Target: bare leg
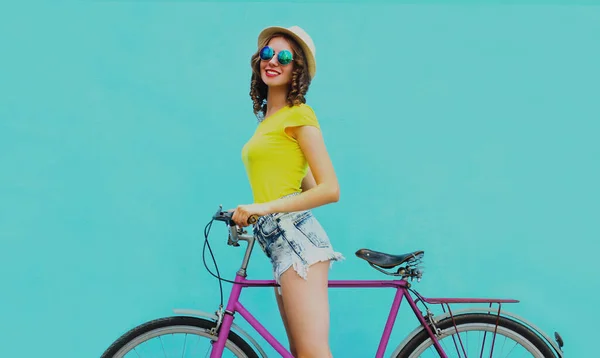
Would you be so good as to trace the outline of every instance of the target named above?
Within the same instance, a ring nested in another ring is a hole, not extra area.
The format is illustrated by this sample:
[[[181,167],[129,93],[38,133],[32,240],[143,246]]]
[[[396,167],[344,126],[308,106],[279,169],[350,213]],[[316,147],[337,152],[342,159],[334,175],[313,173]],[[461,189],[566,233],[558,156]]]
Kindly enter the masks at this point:
[[[284,304],[282,297],[278,292],[279,287],[275,287],[275,294],[277,302],[282,319],[287,335],[289,343],[290,354],[291,353],[295,358],[297,355],[294,343],[291,334],[285,311]]]
[[[306,280],[299,276],[293,268],[288,269],[281,277],[282,298],[288,334],[292,339],[296,358],[317,358],[332,357],[329,345],[329,325],[328,276],[330,262],[318,262],[311,266]]]

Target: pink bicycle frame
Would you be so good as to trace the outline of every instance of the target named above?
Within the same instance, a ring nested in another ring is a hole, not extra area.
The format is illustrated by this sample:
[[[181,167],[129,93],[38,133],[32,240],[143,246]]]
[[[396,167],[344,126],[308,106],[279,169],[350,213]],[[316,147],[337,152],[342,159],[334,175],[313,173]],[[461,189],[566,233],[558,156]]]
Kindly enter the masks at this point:
[[[233,320],[233,316],[237,311],[283,358],[293,358],[292,354],[238,301],[243,287],[273,287],[278,286],[274,280],[248,280],[238,273],[227,304],[225,314],[218,335],[218,339],[214,344],[210,358],[221,358]],[[432,339],[435,348],[442,358],[448,357],[441,347],[436,336],[431,330],[425,319],[417,307],[415,300],[408,293],[409,283],[404,280],[332,280],[328,282],[330,288],[396,288],[396,293],[376,354],[375,358],[383,358],[402,300],[406,299],[416,317]],[[518,300],[506,299],[451,298],[421,298],[424,302],[436,304],[465,303],[516,303]]]
[[[291,354],[239,301],[242,289],[246,287],[277,287],[275,280],[246,280],[246,271],[255,241],[253,235],[244,235],[245,232],[235,229],[227,215],[220,210],[217,216],[220,220],[229,222],[229,245],[238,246],[240,240],[248,242],[241,268],[237,273],[234,282],[218,333],[218,340],[214,343],[210,358],[221,358],[232,325],[234,313],[239,313],[283,358],[294,358]],[[436,336],[417,307],[416,302],[409,293],[410,284],[405,280],[330,280],[328,286],[332,288],[395,288],[396,292],[392,305],[376,354],[375,358],[383,358],[402,300],[407,300],[413,312],[432,340],[435,348],[442,358],[448,358],[441,347]],[[448,305],[452,303],[503,303],[514,303],[519,301],[508,299],[449,298],[425,298],[419,295],[419,299],[426,303]]]

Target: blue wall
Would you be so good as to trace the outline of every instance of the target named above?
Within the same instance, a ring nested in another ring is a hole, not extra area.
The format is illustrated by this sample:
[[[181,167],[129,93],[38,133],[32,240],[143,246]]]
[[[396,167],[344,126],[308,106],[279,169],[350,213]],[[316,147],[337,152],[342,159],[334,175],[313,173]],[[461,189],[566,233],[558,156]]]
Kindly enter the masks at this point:
[[[400,253],[423,248],[428,271],[416,288],[426,296],[515,297],[523,302],[506,308],[530,319],[548,332],[561,331],[569,357],[586,357],[597,318],[593,296],[600,293],[597,276],[599,200],[598,135],[600,76],[600,7],[532,4],[527,6],[488,5],[334,4],[259,4],[95,2],[78,4],[6,6],[0,12],[0,309],[0,357],[96,357],[124,331],[144,321],[171,314],[171,308],[184,307],[215,311],[219,299],[217,282],[203,269],[201,254],[204,227],[219,204],[229,207],[252,200],[239,152],[255,127],[249,96],[249,60],[259,31],[267,25],[302,25],[313,37],[317,46],[318,72],[307,99],[319,116],[341,186],[341,202],[315,210],[337,247],[348,259],[332,268],[332,279],[379,278],[383,277],[353,254],[360,247]],[[393,295],[392,290],[331,291],[333,350],[337,357],[373,357]],[[285,338],[271,290],[251,290],[242,296],[248,308],[280,339]],[[221,270],[232,276],[244,252],[226,245],[224,225],[214,225],[210,238]],[[388,353],[417,322],[402,309]],[[270,278],[270,267],[260,251],[254,251],[249,278]]]

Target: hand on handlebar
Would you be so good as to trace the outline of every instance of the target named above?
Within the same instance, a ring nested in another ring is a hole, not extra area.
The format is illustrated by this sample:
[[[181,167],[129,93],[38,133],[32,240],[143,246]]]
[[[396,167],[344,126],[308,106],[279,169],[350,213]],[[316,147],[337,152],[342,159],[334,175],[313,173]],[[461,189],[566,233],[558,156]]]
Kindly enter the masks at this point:
[[[255,223],[258,217],[268,214],[268,209],[266,204],[251,204],[247,205],[240,205],[235,209],[230,209],[233,213],[232,219],[236,224],[240,228],[248,226]]]

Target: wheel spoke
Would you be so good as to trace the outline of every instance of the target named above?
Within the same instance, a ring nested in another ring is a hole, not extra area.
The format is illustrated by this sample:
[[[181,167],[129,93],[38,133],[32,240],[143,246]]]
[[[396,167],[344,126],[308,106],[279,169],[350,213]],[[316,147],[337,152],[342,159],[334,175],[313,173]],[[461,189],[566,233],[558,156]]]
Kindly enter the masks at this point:
[[[164,357],[167,358],[166,352],[164,346],[163,339],[162,341],[162,336],[159,336],[159,341],[160,339],[162,349],[164,354]]]
[[[478,353],[480,357],[507,357],[520,356],[523,352],[527,358],[543,358],[552,354],[551,350],[539,337],[535,332],[519,322],[502,317],[486,314],[475,313],[456,316],[451,319],[447,318],[435,324],[441,330],[441,334],[438,338],[440,345],[447,355],[460,358],[472,356],[471,351]],[[433,341],[424,329],[412,338],[399,353],[399,357],[418,358],[425,352],[429,355],[433,347]],[[470,334],[475,334],[471,339]]]
[[[483,335],[483,344],[481,348],[480,357],[481,358],[483,358],[483,355],[485,346],[486,336],[487,336],[487,332],[484,332]]]
[[[212,348],[212,344],[210,345],[209,345],[207,349],[205,354],[205,358],[209,357],[210,354],[212,349],[210,348]]]
[[[504,338],[500,351],[500,358],[502,358],[502,355],[504,348],[507,338],[505,335]]]
[[[103,354],[101,358],[143,358],[154,357],[171,358],[202,357],[205,350],[206,357],[210,356],[211,348],[217,337],[211,333],[215,325],[215,322],[199,318],[184,316],[178,316],[154,320],[139,326],[128,332],[120,338]],[[252,347],[233,331],[225,342],[223,357],[257,357]]]
[[[459,350],[458,347],[456,340],[455,335],[452,335],[452,339],[453,339],[454,346],[458,355],[458,358],[461,358],[461,355]]]
[[[181,358],[184,358],[186,345],[187,339],[188,334],[186,333],[184,337],[183,349],[182,353]]]
[[[506,357],[510,357],[509,356],[514,349],[516,346],[517,348],[518,343],[516,341],[514,345],[512,348],[511,348],[509,352],[508,352]]]
[[[468,333],[470,332],[466,331],[468,332],[464,332],[463,337],[464,335],[464,345],[462,343],[462,340],[460,345],[463,345],[463,349],[464,355],[465,353],[465,358],[468,358]]]
[[[440,341],[443,347],[444,351],[448,351],[448,350],[447,348],[444,340],[442,340]]]

